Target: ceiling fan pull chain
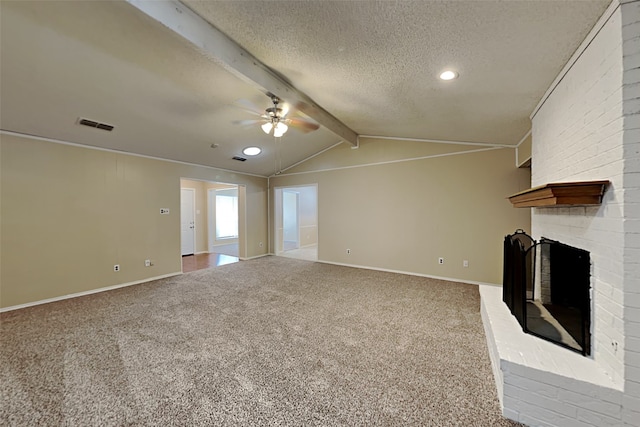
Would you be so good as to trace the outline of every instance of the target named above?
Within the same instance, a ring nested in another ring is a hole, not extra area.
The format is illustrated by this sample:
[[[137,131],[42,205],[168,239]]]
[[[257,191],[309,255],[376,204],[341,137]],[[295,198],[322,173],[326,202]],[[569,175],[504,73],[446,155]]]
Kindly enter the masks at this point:
[[[278,154],[277,137],[274,136],[273,141],[274,139],[274,174],[277,175],[280,173],[278,166]]]

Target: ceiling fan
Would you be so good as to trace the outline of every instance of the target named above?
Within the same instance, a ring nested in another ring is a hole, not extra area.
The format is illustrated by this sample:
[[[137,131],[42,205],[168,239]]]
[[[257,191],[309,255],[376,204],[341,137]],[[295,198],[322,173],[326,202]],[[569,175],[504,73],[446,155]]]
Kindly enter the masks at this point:
[[[281,99],[275,95],[269,93],[268,95],[271,99],[273,106],[268,108],[262,113],[254,104],[247,100],[239,100],[235,102],[244,110],[250,113],[260,116],[260,119],[250,120],[242,120],[235,123],[245,125],[250,125],[259,124],[265,134],[273,134],[275,138],[282,137],[290,127],[294,128],[304,133],[307,133],[318,129],[319,125],[303,117],[294,117],[288,116],[290,110],[289,106],[281,102]]]

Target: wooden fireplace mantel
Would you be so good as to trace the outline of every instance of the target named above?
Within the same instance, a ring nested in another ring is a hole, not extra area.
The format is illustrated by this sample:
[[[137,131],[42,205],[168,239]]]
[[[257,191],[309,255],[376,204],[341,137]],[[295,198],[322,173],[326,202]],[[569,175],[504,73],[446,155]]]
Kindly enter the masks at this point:
[[[551,183],[522,191],[508,197],[514,207],[518,208],[539,207],[567,206],[582,206],[597,205],[601,204],[603,195],[610,182],[607,180],[599,181],[566,182],[562,183]]]

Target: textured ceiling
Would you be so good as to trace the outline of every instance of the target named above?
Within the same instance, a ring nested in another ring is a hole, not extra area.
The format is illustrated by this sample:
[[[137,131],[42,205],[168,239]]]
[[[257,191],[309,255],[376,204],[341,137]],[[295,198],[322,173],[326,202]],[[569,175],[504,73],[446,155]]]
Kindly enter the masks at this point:
[[[468,1],[445,2],[373,1],[242,1],[184,2],[191,8],[229,36],[359,134],[430,139],[516,144],[530,127],[528,117],[542,95],[607,6],[607,0],[581,1]],[[181,37],[125,2],[1,2],[0,125],[4,130],[263,175],[296,163],[340,141],[325,128],[305,135],[291,129],[277,145],[257,128],[240,126],[235,122],[254,117],[233,105],[243,98],[265,109],[270,101],[259,89],[233,75]],[[117,127],[112,134],[75,125],[78,116],[111,123]],[[249,144],[264,147],[264,153],[243,163],[230,160]],[[460,73],[460,79],[446,83],[436,78],[440,71],[450,66]]]
[[[282,167],[293,164],[339,142],[339,138],[323,128],[305,135],[291,129],[276,145],[274,139],[264,134],[258,126],[240,126],[234,122],[257,117],[236,106],[238,100],[248,100],[261,108],[267,108],[271,102],[264,94],[205,57],[187,42],[123,2],[6,2],[1,2],[0,125],[2,129],[65,141],[267,176]],[[78,116],[115,125],[115,130],[111,133],[76,125]],[[243,162],[232,160],[233,156],[242,155],[242,148],[256,144],[264,149],[261,155]],[[213,150],[210,144],[219,144]]]
[[[299,1],[221,1],[209,2],[185,1],[187,5],[268,65],[290,79],[295,86],[306,93],[359,134],[516,144],[530,127],[528,117],[545,91],[607,6],[609,1],[564,1]],[[460,79],[444,83],[437,77],[445,67],[459,71]]]

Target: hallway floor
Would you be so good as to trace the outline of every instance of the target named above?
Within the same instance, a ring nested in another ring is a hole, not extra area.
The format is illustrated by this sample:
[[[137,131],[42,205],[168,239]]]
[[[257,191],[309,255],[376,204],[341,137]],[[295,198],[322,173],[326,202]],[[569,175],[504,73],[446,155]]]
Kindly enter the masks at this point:
[[[206,253],[204,254],[200,254],[184,256],[182,258],[182,269],[183,273],[220,266],[237,262],[239,261],[239,257],[216,253]]]
[[[311,246],[307,246],[302,248],[286,250],[286,245],[285,247],[285,251],[278,253],[279,256],[298,259],[303,260],[313,261],[317,261],[318,258],[317,245],[313,245]]]

